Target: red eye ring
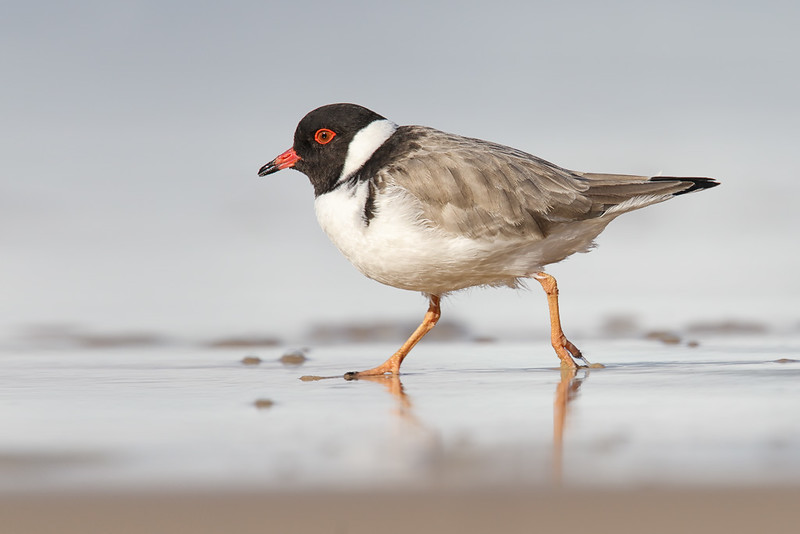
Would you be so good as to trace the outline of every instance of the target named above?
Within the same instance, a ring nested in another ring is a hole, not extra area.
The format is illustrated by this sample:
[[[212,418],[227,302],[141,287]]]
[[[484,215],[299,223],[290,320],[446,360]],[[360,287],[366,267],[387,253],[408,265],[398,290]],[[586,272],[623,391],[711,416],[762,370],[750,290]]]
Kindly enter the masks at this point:
[[[336,133],[329,129],[325,128],[320,128],[322,129],[317,130],[314,136],[314,140],[321,145],[324,145],[330,142],[335,137]]]

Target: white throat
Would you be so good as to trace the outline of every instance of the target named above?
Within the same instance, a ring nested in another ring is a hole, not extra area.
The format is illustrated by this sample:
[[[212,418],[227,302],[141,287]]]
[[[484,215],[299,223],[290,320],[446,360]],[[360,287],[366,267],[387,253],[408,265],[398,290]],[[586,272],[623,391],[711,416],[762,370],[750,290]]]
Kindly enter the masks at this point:
[[[347,179],[365,164],[376,150],[397,130],[398,125],[386,119],[380,119],[372,122],[357,132],[351,141],[349,145],[343,169],[338,181],[341,182]]]

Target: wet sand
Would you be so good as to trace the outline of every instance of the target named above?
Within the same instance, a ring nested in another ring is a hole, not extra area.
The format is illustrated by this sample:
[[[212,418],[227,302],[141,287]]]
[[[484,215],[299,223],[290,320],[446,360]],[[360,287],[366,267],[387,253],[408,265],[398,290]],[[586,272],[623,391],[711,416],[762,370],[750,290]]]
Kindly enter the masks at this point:
[[[691,489],[678,491],[653,490],[637,491],[539,491],[523,490],[451,492],[270,493],[206,494],[110,494],[13,496],[0,499],[0,514],[4,532],[19,534],[170,533],[190,532],[195,534],[233,532],[238,534],[261,533],[365,533],[407,534],[412,532],[445,534],[559,532],[575,532],[603,534],[700,532],[707,533],[797,533],[796,507],[800,499],[799,489],[703,490]]]
[[[610,532],[710,532],[797,531],[793,511],[800,499],[800,335],[695,337],[692,343],[645,339],[588,339],[582,344],[589,357],[607,367],[561,373],[546,343],[429,343],[420,345],[405,363],[402,378],[344,381],[342,373],[372,366],[393,349],[392,344],[342,345],[301,350],[284,347],[151,347],[6,350],[0,357],[0,510],[4,532],[409,532],[528,532],[535,530]],[[303,382],[304,376],[332,377]]]

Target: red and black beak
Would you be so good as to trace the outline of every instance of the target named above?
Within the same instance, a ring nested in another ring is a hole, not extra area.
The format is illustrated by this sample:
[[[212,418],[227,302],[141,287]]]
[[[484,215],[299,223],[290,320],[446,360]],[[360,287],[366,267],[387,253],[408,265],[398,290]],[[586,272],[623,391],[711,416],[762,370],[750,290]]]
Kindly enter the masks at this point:
[[[281,154],[273,160],[265,165],[259,170],[258,175],[262,177],[286,168],[292,168],[300,158],[295,152],[294,148],[290,148],[290,149]]]

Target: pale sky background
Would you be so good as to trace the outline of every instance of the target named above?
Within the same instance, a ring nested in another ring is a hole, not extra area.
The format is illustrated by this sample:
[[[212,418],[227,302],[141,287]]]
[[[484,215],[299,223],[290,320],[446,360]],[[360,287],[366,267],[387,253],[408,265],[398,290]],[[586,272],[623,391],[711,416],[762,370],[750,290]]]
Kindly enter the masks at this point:
[[[258,179],[257,169],[290,146],[294,128],[305,112],[325,103],[345,101],[360,103],[401,124],[419,124],[508,144],[575,170],[716,177],[723,186],[620,217],[598,240],[599,248],[548,268],[559,279],[566,332],[596,329],[610,314],[630,314],[655,327],[678,328],[697,320],[740,319],[773,321],[778,329],[800,324],[800,211],[796,208],[800,190],[800,4],[796,2],[374,2],[37,2],[5,2],[0,23],[0,166],[0,340],[14,337],[30,325],[64,323],[95,331],[150,331],[196,339],[253,332],[299,338],[313,323],[370,319],[420,320],[427,304],[420,295],[386,287],[363,277],[341,256],[317,226],[309,180],[293,170]],[[478,335],[512,330],[547,331],[546,303],[537,284],[531,291],[473,290],[455,295],[443,304],[444,317],[466,321]]]

